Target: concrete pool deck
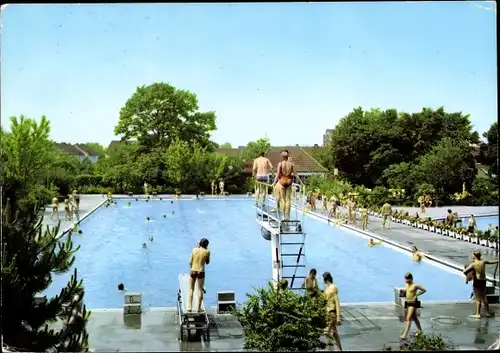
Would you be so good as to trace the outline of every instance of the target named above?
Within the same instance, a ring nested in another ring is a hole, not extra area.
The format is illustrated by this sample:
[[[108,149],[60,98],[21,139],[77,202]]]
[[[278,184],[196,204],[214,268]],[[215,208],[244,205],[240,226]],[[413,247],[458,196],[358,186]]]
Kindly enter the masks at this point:
[[[230,315],[211,314],[211,342],[178,342],[179,328],[175,308],[152,308],[140,315],[129,316],[125,318],[121,309],[103,310],[93,310],[87,326],[90,347],[96,352],[144,351],[243,351],[243,332],[236,319]],[[428,304],[424,301],[420,319],[424,332],[440,334],[462,349],[485,350],[498,339],[500,328],[500,309],[497,304],[490,307],[496,313],[496,317],[476,319],[468,318],[473,309],[473,303],[452,303]],[[339,329],[344,350],[380,350],[385,344],[397,348],[403,325],[395,306],[389,303],[385,304],[374,303],[361,305],[342,305],[342,324]],[[416,331],[414,326],[410,332]],[[56,323],[52,328],[58,328]]]
[[[105,202],[106,198],[101,195],[80,195],[80,203],[79,207],[80,221],[84,220],[87,217],[97,209],[101,205]],[[78,222],[74,216],[72,221],[65,221],[64,218],[65,217],[64,204],[60,202],[58,210],[59,219],[61,222],[59,233],[61,234],[70,229]],[[48,204],[45,209],[44,215],[43,226],[56,226],[58,222],[57,218],[52,219],[50,218],[51,208]]]
[[[90,347],[96,352],[141,351],[229,351],[242,350],[243,340],[241,328],[234,317],[226,315],[210,315],[213,319],[212,340],[209,344],[201,342],[178,342],[178,324],[175,308],[154,308],[146,310],[141,316],[129,316],[124,323],[123,309],[93,310],[87,326]],[[462,349],[484,350],[498,339],[500,330],[500,306],[491,304],[491,310],[497,314],[495,318],[470,319],[469,316],[474,310],[472,301],[465,303],[424,303],[421,316],[421,321],[424,332],[441,334]],[[344,350],[379,350],[386,344],[397,348],[402,327],[395,305],[391,303],[367,304],[347,304],[342,306],[343,325],[339,327]],[[396,223],[391,224],[392,230],[382,230],[380,219],[370,216],[368,230],[372,233],[392,240],[404,246],[416,245],[421,251],[461,266],[470,261],[470,255],[473,250],[480,250],[488,258],[496,258],[494,250]],[[101,195],[82,195],[80,206],[81,220],[92,212],[106,199]],[[433,217],[431,210],[439,217],[449,207],[427,209],[429,217]],[[476,215],[491,214],[491,207],[483,211],[479,208],[475,208],[471,211]],[[61,230],[72,227],[74,223],[62,221]],[[454,206],[453,210],[461,214],[467,213]],[[487,273],[492,274],[495,267],[491,265]],[[126,194],[113,197],[130,198]],[[55,224],[55,221],[47,220],[45,224]],[[64,211],[60,212],[60,218],[64,219]],[[45,214],[46,219],[50,213],[50,209]],[[241,194],[240,199],[249,197]],[[425,285],[425,279],[419,281]],[[51,326],[56,328],[57,324]]]

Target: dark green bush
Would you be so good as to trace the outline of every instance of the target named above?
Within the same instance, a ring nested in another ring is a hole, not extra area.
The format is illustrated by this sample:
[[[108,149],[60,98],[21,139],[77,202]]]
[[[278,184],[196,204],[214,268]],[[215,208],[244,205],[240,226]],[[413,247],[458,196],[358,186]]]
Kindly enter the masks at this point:
[[[452,343],[444,339],[441,335],[437,334],[420,334],[414,336],[407,342],[401,343],[397,349],[393,349],[392,347],[388,346],[384,346],[382,350],[387,351],[397,350],[400,351],[443,351],[456,350],[456,346]]]

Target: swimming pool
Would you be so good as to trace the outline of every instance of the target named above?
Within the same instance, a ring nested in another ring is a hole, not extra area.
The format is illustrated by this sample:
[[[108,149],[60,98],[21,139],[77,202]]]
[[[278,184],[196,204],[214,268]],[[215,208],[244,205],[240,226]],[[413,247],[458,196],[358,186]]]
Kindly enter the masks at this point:
[[[211,262],[206,269],[206,306],[215,306],[217,291],[234,290],[239,303],[245,301],[245,293],[252,291],[254,286],[264,286],[271,278],[271,256],[270,243],[262,238],[259,226],[255,220],[255,210],[252,206],[253,199],[243,200],[220,199],[216,200],[183,200],[174,202],[153,200],[149,202],[132,200],[132,207],[126,207],[128,200],[117,200],[117,205],[108,208],[102,207],[81,223],[83,234],[73,236],[74,244],[81,244],[81,249],[77,252],[75,264],[85,286],[85,302],[89,308],[123,308],[123,294],[117,290],[118,283],[123,283],[128,291],[143,292],[143,305],[155,307],[175,306],[178,287],[178,273],[187,273],[190,252],[202,236],[210,239]],[[428,263],[413,263],[409,254],[387,246],[366,247],[367,238],[331,226],[321,221],[308,217],[305,222],[307,233],[305,251],[308,268],[316,268],[320,274],[329,270],[339,288],[341,302],[370,302],[393,301],[393,288],[404,284],[403,276],[406,271],[412,272],[416,281],[428,289],[423,300],[468,300],[472,288],[464,284],[464,277]],[[53,283],[45,294],[56,295],[69,277],[71,273],[53,277]],[[143,242],[147,242],[151,235],[154,241],[142,249]],[[152,222],[145,222],[148,216],[152,218]]]
[[[476,216],[476,220],[477,226],[478,229],[483,231],[488,230],[489,224],[490,224],[494,227],[499,226],[499,219],[498,215],[494,216]],[[462,218],[462,223],[464,227],[467,227],[469,218]]]

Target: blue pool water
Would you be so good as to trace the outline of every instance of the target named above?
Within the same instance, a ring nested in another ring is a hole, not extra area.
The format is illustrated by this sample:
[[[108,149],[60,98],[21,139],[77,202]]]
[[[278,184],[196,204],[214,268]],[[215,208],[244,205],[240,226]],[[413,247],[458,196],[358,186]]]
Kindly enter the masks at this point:
[[[202,236],[210,239],[211,262],[206,269],[206,306],[215,306],[216,291],[235,290],[239,302],[245,301],[245,293],[250,292],[254,286],[264,286],[271,278],[271,254],[270,243],[262,238],[251,200],[184,200],[171,203],[167,201],[132,201],[132,207],[126,208],[127,200],[119,200],[118,205],[99,209],[81,224],[83,235],[73,235],[74,244],[81,244],[75,263],[80,277],[84,279],[85,292],[85,302],[89,308],[119,308],[123,306],[123,294],[117,290],[118,283],[124,283],[127,290],[143,292],[143,306],[175,306],[178,287],[178,273],[188,273],[190,252]],[[340,291],[341,302],[370,302],[393,301],[393,287],[404,285],[403,274],[408,271],[412,272],[416,281],[428,289],[425,300],[468,300],[471,290],[470,286],[464,284],[464,277],[427,263],[413,263],[409,255],[384,246],[370,248],[366,246],[367,239],[308,217],[304,223],[308,233],[305,250],[308,269],[314,267],[320,272],[330,271]],[[69,274],[54,277],[53,285],[47,291],[46,295],[56,295],[67,281]],[[145,250],[141,244],[147,241],[150,235],[155,239]],[[152,217],[152,222],[145,222],[147,216]]]
[[[490,224],[494,227],[499,225],[499,219],[498,215],[496,216],[477,216],[476,219],[477,227],[478,229],[483,231],[488,230],[489,224]],[[466,227],[468,226],[468,219],[470,218],[462,218],[463,226]]]

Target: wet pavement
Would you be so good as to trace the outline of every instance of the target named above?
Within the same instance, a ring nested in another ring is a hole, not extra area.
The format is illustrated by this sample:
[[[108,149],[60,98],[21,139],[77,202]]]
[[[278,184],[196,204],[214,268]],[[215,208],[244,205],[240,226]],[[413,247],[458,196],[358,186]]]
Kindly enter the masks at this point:
[[[230,315],[211,314],[211,342],[179,342],[179,329],[177,314],[174,308],[153,308],[140,315],[124,316],[121,309],[103,310],[93,310],[87,326],[90,347],[96,352],[144,351],[242,351],[243,343],[243,332],[236,319]],[[496,317],[491,318],[473,319],[469,317],[473,310],[473,303],[426,304],[424,300],[420,318],[424,332],[439,334],[462,349],[485,350],[498,339],[500,330],[500,319]],[[342,306],[342,324],[339,329],[344,350],[380,350],[386,345],[398,347],[403,324],[399,311],[394,304],[374,304],[367,305],[350,305]],[[500,308],[496,305],[491,308],[500,317]],[[415,332],[415,327],[411,328],[410,335]]]

